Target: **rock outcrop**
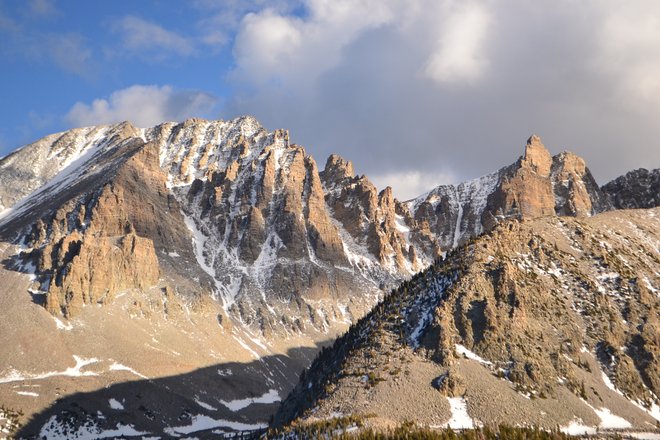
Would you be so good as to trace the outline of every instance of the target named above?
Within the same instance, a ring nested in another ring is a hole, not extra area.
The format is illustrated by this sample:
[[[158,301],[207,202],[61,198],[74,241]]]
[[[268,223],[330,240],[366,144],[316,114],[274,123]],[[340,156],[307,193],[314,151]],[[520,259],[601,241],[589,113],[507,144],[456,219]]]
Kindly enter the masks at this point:
[[[44,259],[39,263],[42,270],[52,270],[53,276],[47,291],[46,308],[52,313],[57,315],[61,313],[66,317],[71,317],[80,312],[84,305],[101,304],[113,300],[116,293],[128,289],[147,289],[155,285],[159,278],[159,266],[152,240],[136,236],[134,232],[117,238],[109,237],[97,237],[84,239],[79,233],[75,232],[58,242],[53,250],[48,247],[44,249]],[[47,260],[50,252],[51,261]]]
[[[617,178],[601,187],[602,191],[615,209],[630,209],[649,208],[660,206],[660,169],[649,170],[640,168]]]

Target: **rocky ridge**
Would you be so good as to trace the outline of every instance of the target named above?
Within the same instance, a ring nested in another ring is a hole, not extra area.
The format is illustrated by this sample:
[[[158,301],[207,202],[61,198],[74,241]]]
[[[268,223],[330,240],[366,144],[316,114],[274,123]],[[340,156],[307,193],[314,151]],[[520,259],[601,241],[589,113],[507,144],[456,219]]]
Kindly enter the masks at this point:
[[[364,418],[367,425],[382,427],[412,419],[423,425],[456,427],[457,417],[472,427],[480,423],[527,424],[548,427],[582,425],[592,430],[629,428],[653,430],[660,421],[658,319],[659,304],[657,267],[659,266],[658,208],[646,211],[616,211],[585,219],[549,217],[526,221],[511,221],[468,243],[394,290],[330,348],[322,351],[278,412],[275,423],[308,423],[338,414]]]
[[[648,170],[640,167],[640,169],[629,172],[604,185],[601,189],[606,195],[611,205],[616,209],[632,209],[649,208],[660,206],[660,169]]]
[[[537,135],[532,135],[527,142],[524,155],[513,164],[491,174],[456,185],[442,185],[406,204],[417,223],[425,225],[433,241],[439,242],[442,249],[450,249],[491,228],[500,221],[511,218],[526,219],[555,215],[570,216],[588,216],[610,209],[610,204],[594,180],[583,159],[570,152],[564,152],[552,157]]]
[[[221,301],[224,312],[267,335],[273,332],[305,332],[306,324],[321,332],[348,322],[364,313],[386,289],[425,267],[445,251],[509,218],[531,218],[548,215],[588,215],[610,208],[581,158],[566,152],[552,158],[537,136],[529,138],[523,158],[495,173],[459,185],[439,187],[413,201],[402,203],[394,199],[390,187],[379,192],[365,176],[355,176],[350,162],[332,155],[321,172],[303,148],[289,142],[288,131],[267,132],[252,118],[246,117],[227,122],[191,119],[180,124],[166,123],[150,129],[138,129],[127,123],[73,130],[39,140],[2,160],[3,175],[24,178],[35,192],[18,200],[27,190],[8,183],[3,190],[3,205],[7,205],[0,229],[6,239],[23,240],[22,267],[34,267],[49,310],[70,316],[82,303],[98,301],[92,283],[105,284],[105,277],[76,274],[85,264],[72,265],[83,237],[120,237],[135,229],[137,236],[155,242],[154,254],[142,260],[149,265],[158,258],[163,273],[174,274],[159,287],[183,293],[184,298],[199,296],[191,280],[198,279],[202,289]],[[128,272],[109,282],[113,286],[145,288],[147,284],[155,286],[157,277],[148,277],[154,283],[121,284],[132,276]],[[179,258],[191,261],[194,254],[197,264],[182,271]],[[108,267],[128,267],[126,258]],[[50,160],[36,160],[28,166],[28,159],[47,156]],[[352,291],[364,292],[359,296],[345,295]],[[183,237],[191,237],[192,248]],[[27,233],[24,224],[33,225]]]

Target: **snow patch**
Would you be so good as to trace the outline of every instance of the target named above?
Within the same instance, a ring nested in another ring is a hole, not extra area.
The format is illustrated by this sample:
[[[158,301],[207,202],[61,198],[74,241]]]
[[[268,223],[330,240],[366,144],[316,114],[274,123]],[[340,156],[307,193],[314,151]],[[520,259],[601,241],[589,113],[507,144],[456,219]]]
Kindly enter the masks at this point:
[[[597,429],[594,427],[583,425],[581,419],[575,420],[569,423],[569,425],[562,427],[560,427],[560,431],[566,434],[574,436],[593,435],[597,433]]]
[[[626,429],[632,426],[630,422],[621,417],[611,413],[609,409],[604,407],[599,410],[594,408],[595,412],[601,420],[599,427],[605,429]]]
[[[135,375],[144,379],[148,379],[148,377],[125,365],[115,362],[110,366],[109,371],[127,371]]]
[[[469,359],[474,360],[480,363],[489,366],[493,366],[492,362],[486,360],[482,358],[462,345],[458,344],[455,344],[455,349],[457,353],[464,356]]]
[[[98,359],[94,358],[86,359],[80,356],[72,355],[76,363],[75,367],[70,367],[63,371],[54,371],[38,374],[22,373],[12,369],[7,376],[0,378],[0,383],[5,383],[28,380],[38,380],[56,376],[68,376],[72,377],[93,376],[98,376],[98,373],[91,371],[82,371],[83,368],[99,361]]]
[[[465,399],[461,397],[448,398],[451,409],[452,416],[446,426],[452,429],[470,429],[474,428],[474,423],[467,411],[467,407]]]
[[[269,404],[281,401],[281,398],[276,390],[270,389],[268,392],[259,397],[255,397],[240,399],[229,401],[225,401],[221,400],[220,403],[222,404],[230,410],[236,412],[252,404],[256,403]]]
[[[644,432],[627,432],[623,434],[622,433],[623,438],[631,438],[639,440],[660,440],[660,433]]]
[[[116,426],[116,429],[108,430],[104,430],[94,423],[86,423],[81,426],[72,425],[68,420],[59,420],[57,416],[52,416],[40,430],[39,437],[49,440],[88,440],[108,438],[134,437],[141,436],[150,433],[138,431],[131,425],[123,425],[119,422]]]
[[[213,407],[213,406],[202,401],[197,398],[194,398],[195,402],[201,407],[211,411],[217,411],[217,408]]]
[[[58,330],[71,331],[73,328],[72,324],[68,323],[65,324],[64,322],[56,317],[51,315],[55,323]]]
[[[188,434],[200,431],[208,430],[221,427],[228,428],[238,431],[245,431],[263,429],[267,427],[267,424],[250,424],[220,419],[214,419],[205,415],[196,415],[192,417],[191,424],[186,426],[172,427],[168,427],[164,429],[164,433],[178,437],[178,434]]]
[[[17,391],[16,394],[21,395],[34,397],[38,397],[39,395],[38,393],[26,391]]]
[[[123,410],[125,409],[122,403],[117,400],[113,398],[109,399],[109,407],[115,410]]]

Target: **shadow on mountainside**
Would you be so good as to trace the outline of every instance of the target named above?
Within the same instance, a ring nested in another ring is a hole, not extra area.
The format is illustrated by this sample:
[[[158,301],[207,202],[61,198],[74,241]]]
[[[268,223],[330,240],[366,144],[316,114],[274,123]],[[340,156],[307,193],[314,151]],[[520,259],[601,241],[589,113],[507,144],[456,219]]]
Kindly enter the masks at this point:
[[[43,287],[44,281],[50,277],[37,274],[35,270],[36,268],[36,262],[32,256],[24,252],[19,252],[0,261],[0,264],[5,270],[29,275],[34,277],[34,281],[38,282],[40,288]],[[41,292],[29,290],[28,292],[30,295],[33,303],[44,307],[46,300],[45,295]]]
[[[254,431],[263,428],[297,382],[300,372],[311,363],[320,348],[331,341],[325,341],[315,347],[299,347],[290,349],[286,355],[272,355],[247,363],[230,362],[203,368],[184,374],[174,376],[117,383],[92,392],[78,393],[59,398],[47,409],[33,416],[16,434],[16,438],[41,438],[40,433],[48,426],[48,438],[126,438],[148,436],[167,438],[191,435],[198,438],[218,438],[223,432]]]

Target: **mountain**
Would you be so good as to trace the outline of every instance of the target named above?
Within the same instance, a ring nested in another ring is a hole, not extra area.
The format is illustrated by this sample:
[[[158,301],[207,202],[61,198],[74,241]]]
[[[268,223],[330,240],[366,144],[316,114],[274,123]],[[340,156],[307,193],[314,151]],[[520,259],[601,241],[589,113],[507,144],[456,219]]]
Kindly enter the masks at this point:
[[[283,425],[295,419],[298,426],[331,417],[352,416],[353,420],[362,418],[365,426],[381,428],[408,421],[433,426],[471,427],[486,424],[532,425],[551,429],[560,426],[570,432],[628,428],[650,431],[660,424],[660,376],[659,265],[660,208],[648,210],[613,211],[588,218],[550,217],[504,223],[455,251],[391,292],[331,347],[323,350],[279,409],[275,424]]]
[[[141,130],[128,123],[78,129],[46,137],[0,160],[2,214],[0,224],[3,294],[0,299],[5,316],[0,325],[3,342],[0,382],[3,404],[39,417],[30,425],[31,433],[63,431],[72,411],[79,415],[71,429],[90,423],[100,432],[112,432],[119,421],[162,433],[164,428],[185,431],[205,417],[221,420],[215,426],[261,427],[296,381],[298,372],[309,363],[320,346],[328,343],[366,312],[391,287],[430,263],[439,250],[430,244],[433,255],[411,243],[389,188],[379,193],[365,176],[354,176],[351,163],[332,155],[322,172],[302,147],[290,143],[287,131],[267,132],[251,117],[225,121],[190,120]],[[130,392],[114,395],[80,397],[72,408],[62,396],[75,392],[91,392],[134,379]],[[186,391],[165,381],[166,377],[185,377]],[[118,407],[137,409],[129,416]],[[149,394],[151,403],[144,405],[143,396]],[[88,423],[89,414],[100,414]]]
[[[648,170],[642,168],[629,172],[604,185],[601,189],[608,198],[611,205],[616,209],[652,208],[660,205],[660,169]]]
[[[2,280],[0,334],[0,404],[25,412],[25,436],[41,433],[50,438],[62,432],[114,436],[135,432],[169,435],[262,427],[318,352],[371,309],[386,293],[470,238],[509,222],[556,215],[588,216],[611,208],[608,197],[597,187],[583,160],[568,152],[552,157],[536,136],[529,139],[523,158],[495,173],[457,186],[441,186],[410,202],[396,201],[390,188],[379,191],[366,176],[356,176],[350,162],[333,154],[321,170],[302,146],[291,143],[287,130],[267,131],[252,117],[243,117],[228,121],[191,120],[138,129],[129,123],[75,129],[43,138],[0,159],[0,274]]]
[[[438,241],[443,249],[450,249],[491,228],[500,221],[511,218],[523,219],[553,215],[568,216],[589,216],[610,209],[611,205],[593,178],[583,159],[567,151],[552,157],[537,135],[533,135],[528,139],[523,156],[513,164],[488,175],[456,185],[442,185],[407,203],[411,215],[418,223],[427,226],[433,241]]]

